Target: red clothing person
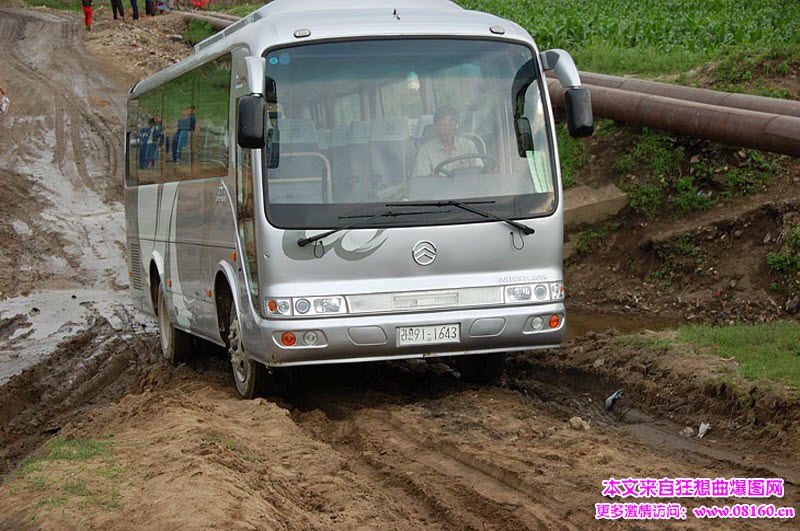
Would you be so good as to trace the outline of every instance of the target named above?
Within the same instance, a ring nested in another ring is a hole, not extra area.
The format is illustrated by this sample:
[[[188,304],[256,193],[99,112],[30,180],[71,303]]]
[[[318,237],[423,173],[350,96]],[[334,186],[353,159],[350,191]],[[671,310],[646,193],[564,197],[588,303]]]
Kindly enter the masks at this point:
[[[92,14],[93,10],[92,5],[93,7],[93,0],[82,0],[82,6],[85,18],[85,25],[87,30],[91,30]]]

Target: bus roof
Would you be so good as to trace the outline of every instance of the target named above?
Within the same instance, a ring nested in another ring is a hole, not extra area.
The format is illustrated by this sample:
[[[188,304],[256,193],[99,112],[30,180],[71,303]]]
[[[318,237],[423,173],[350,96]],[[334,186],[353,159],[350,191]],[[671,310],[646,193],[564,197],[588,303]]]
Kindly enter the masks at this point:
[[[437,10],[463,10],[459,5],[449,0],[351,0],[327,0],[323,2],[316,0],[273,0],[257,10],[263,16],[292,13],[370,9],[383,10],[387,9],[391,10],[416,9],[432,11]]]
[[[132,87],[131,95],[148,90],[236,47],[245,46],[253,53],[261,53],[265,47],[299,44],[310,41],[343,38],[398,36],[454,36],[501,37],[530,42],[531,38],[525,30],[513,22],[482,12],[466,10],[449,0],[325,0],[274,0],[195,46],[192,55]],[[306,30],[310,35],[298,34],[297,30]]]

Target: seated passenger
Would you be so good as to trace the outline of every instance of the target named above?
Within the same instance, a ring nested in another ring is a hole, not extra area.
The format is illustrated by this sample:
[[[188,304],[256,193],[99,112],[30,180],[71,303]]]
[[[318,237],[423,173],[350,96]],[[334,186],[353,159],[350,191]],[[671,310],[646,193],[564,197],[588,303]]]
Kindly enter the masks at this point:
[[[473,142],[455,134],[458,126],[459,118],[458,110],[450,106],[442,106],[434,113],[433,124],[437,133],[437,137],[425,143],[420,149],[417,155],[413,173],[414,176],[423,175],[432,175],[437,165],[446,160],[463,155],[473,154],[478,155],[476,147]],[[481,159],[477,156],[473,158],[467,158],[447,164],[442,168],[449,171],[460,168],[483,166]]]

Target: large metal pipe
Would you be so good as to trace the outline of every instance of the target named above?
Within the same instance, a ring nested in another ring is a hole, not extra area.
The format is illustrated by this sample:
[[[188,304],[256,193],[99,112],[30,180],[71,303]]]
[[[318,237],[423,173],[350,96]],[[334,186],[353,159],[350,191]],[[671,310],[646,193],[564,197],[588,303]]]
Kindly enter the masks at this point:
[[[800,101],[779,99],[680,86],[663,83],[585,72],[580,72],[581,81],[585,84],[655,95],[701,103],[796,117],[800,118]]]
[[[228,15],[221,16],[218,12],[212,15],[208,15],[192,12],[174,11],[184,18],[191,20],[197,20],[209,23],[213,27],[218,30],[222,30],[237,21],[239,18]]]
[[[583,85],[591,90],[593,113],[598,116],[660,129],[678,135],[707,139],[724,144],[751,148],[796,156],[800,156],[800,118],[712,105],[653,95],[589,85]],[[562,109],[564,104],[564,90],[556,80],[547,80],[552,103]]]

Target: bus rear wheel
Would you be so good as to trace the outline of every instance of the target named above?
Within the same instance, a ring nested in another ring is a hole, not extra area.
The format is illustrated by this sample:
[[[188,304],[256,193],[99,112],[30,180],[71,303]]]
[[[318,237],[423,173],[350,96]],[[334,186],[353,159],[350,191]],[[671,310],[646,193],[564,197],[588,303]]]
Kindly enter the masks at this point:
[[[251,359],[244,349],[241,340],[239,319],[234,304],[230,304],[226,343],[231,365],[233,378],[238,392],[244,398],[249,399],[266,394],[268,376],[265,366]]]
[[[483,354],[479,355],[467,355],[456,357],[456,369],[460,374],[462,380],[475,383],[494,383],[498,381],[502,375],[504,369],[506,356],[505,354]]]
[[[192,346],[192,337],[187,333],[174,327],[169,317],[169,313],[166,304],[166,299],[163,290],[159,289],[157,302],[158,310],[158,321],[161,351],[164,360],[171,365],[175,366],[188,360]]]

